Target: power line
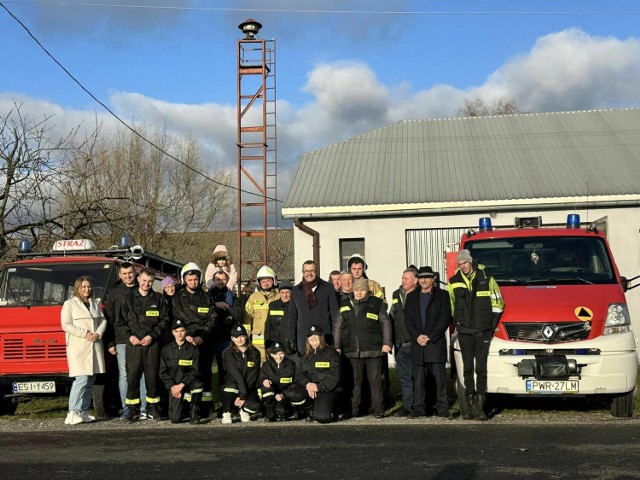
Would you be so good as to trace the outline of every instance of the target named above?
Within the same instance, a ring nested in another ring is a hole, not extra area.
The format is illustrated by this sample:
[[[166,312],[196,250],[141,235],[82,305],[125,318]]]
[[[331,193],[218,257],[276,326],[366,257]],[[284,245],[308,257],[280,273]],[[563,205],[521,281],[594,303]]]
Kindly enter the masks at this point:
[[[122,119],[90,91],[71,73],[54,57],[34,35],[26,25],[21,21],[6,7],[5,2],[0,2],[0,6],[19,24],[36,43],[74,82],[96,102],[101,106],[119,122],[134,134],[147,143],[165,155],[196,174],[220,186],[251,195],[281,203],[281,201],[275,198],[241,189],[237,187],[220,182],[187,164],[178,158],[168,152],[144,136]]]
[[[573,10],[551,11],[547,10],[543,11],[528,10],[524,11],[509,11],[469,10],[457,11],[435,10],[415,10],[411,11],[389,10],[374,10],[302,9],[297,8],[283,9],[270,8],[208,7],[177,6],[163,5],[135,5],[115,3],[85,2],[80,3],[59,1],[55,2],[9,0],[4,3],[23,5],[59,6],[75,6],[109,8],[166,10],[220,12],[242,12],[281,13],[326,14],[356,14],[379,15],[496,15],[618,15],[639,15],[640,11],[597,11],[593,10],[579,11]]]

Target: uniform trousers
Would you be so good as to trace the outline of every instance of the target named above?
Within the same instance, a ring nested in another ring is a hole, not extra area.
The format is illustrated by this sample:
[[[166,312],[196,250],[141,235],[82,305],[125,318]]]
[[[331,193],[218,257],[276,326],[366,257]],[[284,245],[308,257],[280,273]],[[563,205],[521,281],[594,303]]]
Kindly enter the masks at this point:
[[[477,335],[462,334],[458,333],[458,340],[464,365],[463,370],[465,389],[465,395],[487,394],[487,363],[490,345],[493,334],[492,330],[484,331]],[[475,371],[477,385],[474,386],[474,369]]]
[[[150,407],[153,405],[158,405],[160,401],[160,393],[158,387],[158,378],[160,351],[160,344],[155,342],[146,347],[139,345],[126,344],[126,368],[128,388],[125,402],[127,406],[140,408],[140,381],[144,371],[146,389],[146,400]]]

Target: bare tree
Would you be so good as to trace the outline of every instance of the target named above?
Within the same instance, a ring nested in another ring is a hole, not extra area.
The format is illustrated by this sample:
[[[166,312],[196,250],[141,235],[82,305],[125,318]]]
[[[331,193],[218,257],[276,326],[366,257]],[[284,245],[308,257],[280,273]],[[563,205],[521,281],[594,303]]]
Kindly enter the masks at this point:
[[[472,98],[466,98],[462,107],[458,109],[458,115],[467,117],[496,115],[507,115],[521,112],[520,108],[517,103],[513,98],[504,97],[497,97],[489,101],[488,101],[477,96]]]

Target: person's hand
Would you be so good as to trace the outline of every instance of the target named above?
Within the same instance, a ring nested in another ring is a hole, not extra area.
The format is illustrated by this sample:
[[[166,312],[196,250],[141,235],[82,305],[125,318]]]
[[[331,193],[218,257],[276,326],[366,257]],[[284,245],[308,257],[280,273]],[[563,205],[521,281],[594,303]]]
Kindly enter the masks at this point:
[[[311,383],[311,382],[306,385],[306,389],[308,393],[310,398],[315,399],[317,396],[318,391],[318,387],[316,383]]]
[[[117,355],[117,348],[114,346],[110,347],[109,346],[108,351],[109,353],[114,356]]]
[[[150,335],[146,335],[140,342],[140,344],[145,347],[146,347],[152,344],[153,343],[153,339]]]
[[[181,393],[184,387],[184,384],[180,383],[182,384],[178,384],[171,387],[171,395],[175,398],[180,398],[182,397],[182,393]]]
[[[263,386],[266,388],[270,388],[272,384],[272,383],[269,379],[265,379],[263,382]]]
[[[226,302],[222,301],[217,301],[219,302],[215,302],[215,304],[216,308],[228,311],[230,309],[229,305]]]
[[[282,394],[276,394],[275,397],[276,401],[280,402],[281,401],[285,398],[284,397]]]
[[[417,339],[417,343],[421,346],[423,346],[423,347],[427,345],[429,338],[427,335],[421,334],[423,335],[419,335]]]
[[[382,348],[382,352],[385,353],[390,353],[392,349],[391,347],[387,345],[383,345]]]
[[[239,408],[242,408],[245,402],[246,401],[239,398],[241,397],[237,397],[234,402],[234,405]]]
[[[199,346],[203,344],[203,340],[202,338],[198,336],[199,337],[193,337],[191,343],[195,346]]]
[[[141,341],[136,337],[137,336],[131,335],[129,340],[132,345],[137,346],[141,345]]]

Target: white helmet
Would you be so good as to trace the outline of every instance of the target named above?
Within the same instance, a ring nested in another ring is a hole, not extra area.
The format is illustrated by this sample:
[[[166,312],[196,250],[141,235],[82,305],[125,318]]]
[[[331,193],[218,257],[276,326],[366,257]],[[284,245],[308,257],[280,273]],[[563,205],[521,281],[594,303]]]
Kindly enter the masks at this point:
[[[257,273],[257,280],[260,281],[260,279],[265,278],[270,278],[274,280],[275,283],[276,277],[275,272],[269,267],[265,265],[260,268]]]
[[[185,278],[184,280],[185,275],[190,274],[197,274],[199,278],[202,278],[202,272],[198,265],[194,262],[190,262],[186,264],[182,267],[181,273],[181,277],[184,284]]]

